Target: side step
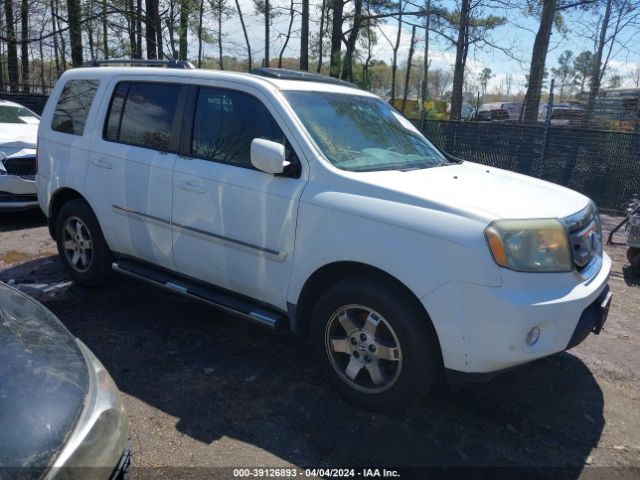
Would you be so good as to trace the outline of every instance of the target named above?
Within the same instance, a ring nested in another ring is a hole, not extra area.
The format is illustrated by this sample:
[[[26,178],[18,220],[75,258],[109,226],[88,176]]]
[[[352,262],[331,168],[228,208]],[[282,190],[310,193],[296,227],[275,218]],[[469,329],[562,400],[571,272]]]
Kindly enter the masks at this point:
[[[218,289],[180,278],[167,272],[129,260],[118,260],[111,265],[114,271],[145,282],[182,296],[196,300],[251,321],[264,327],[275,330],[281,329],[287,322],[285,315],[268,309],[251,302]]]

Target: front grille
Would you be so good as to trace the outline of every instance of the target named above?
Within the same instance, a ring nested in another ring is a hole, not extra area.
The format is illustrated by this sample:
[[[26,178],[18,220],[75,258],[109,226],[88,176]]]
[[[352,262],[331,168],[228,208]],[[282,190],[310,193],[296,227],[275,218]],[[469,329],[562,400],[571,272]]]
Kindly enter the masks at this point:
[[[582,271],[588,268],[595,259],[602,256],[602,236],[600,223],[598,214],[593,206],[589,205],[586,209],[564,220],[564,222],[569,232],[569,236],[574,262],[578,271]]]
[[[24,177],[32,177],[36,175],[36,162],[35,157],[22,157],[20,158],[10,159],[5,159],[3,162],[7,175],[12,175]]]

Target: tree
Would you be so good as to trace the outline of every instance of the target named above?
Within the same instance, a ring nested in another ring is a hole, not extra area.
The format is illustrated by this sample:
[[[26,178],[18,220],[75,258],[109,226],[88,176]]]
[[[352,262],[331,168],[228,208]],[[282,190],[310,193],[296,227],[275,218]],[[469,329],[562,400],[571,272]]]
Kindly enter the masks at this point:
[[[217,30],[216,40],[218,47],[218,64],[220,69],[224,71],[223,40],[224,36],[222,27],[225,20],[235,12],[232,7],[228,5],[228,0],[210,0],[212,11],[212,15],[217,25],[216,32]]]
[[[491,68],[486,67],[478,74],[478,79],[480,83],[481,89],[481,94],[483,97],[486,95],[487,87],[489,80],[495,76],[492,72]]]
[[[606,0],[605,10],[597,23],[599,27],[596,37],[596,48],[590,82],[588,100],[585,114],[583,118],[583,124],[589,122],[594,111],[596,100],[600,90],[601,84],[611,57],[614,47],[628,49],[627,45],[622,44],[620,34],[625,28],[639,28],[640,11],[635,0]]]
[[[540,17],[540,22],[534,43],[530,68],[528,78],[528,88],[525,96],[524,113],[524,121],[530,123],[537,122],[539,106],[546,60],[553,24],[556,13],[556,0],[543,0],[542,11]]]
[[[293,23],[294,21],[295,15],[294,0],[290,0],[289,19],[289,23],[287,32],[279,54],[278,61],[278,68],[282,68],[282,62],[284,53],[291,36]]]
[[[584,89],[585,85],[590,78],[591,72],[592,74],[594,60],[593,53],[585,50],[576,57],[573,62],[574,84],[580,86],[580,95],[584,94]]]
[[[145,35],[147,55],[147,59],[158,59],[158,51],[156,47],[157,38],[156,29],[156,17],[159,16],[158,7],[158,0],[145,0]]]
[[[248,61],[248,71],[252,71],[252,58],[251,47],[246,26],[244,20],[243,14],[239,2],[239,0],[235,0],[236,10],[237,10],[243,32],[244,37],[247,49]]]
[[[309,35],[309,0],[302,0],[301,24],[300,43],[300,70],[308,71],[309,67],[308,63],[309,49],[308,45]]]
[[[542,3],[539,26],[534,43],[530,65],[528,87],[525,96],[524,108],[523,113],[525,122],[537,122],[539,106],[543,82],[543,78],[548,50],[554,22],[561,27],[562,19],[560,12],[569,9],[580,7],[585,8],[600,0],[540,0]]]
[[[558,58],[558,67],[550,69],[560,85],[559,102],[562,103],[564,94],[564,90],[570,78],[574,75],[573,66],[573,52],[569,50],[565,50]]]
[[[622,85],[622,78],[619,74],[614,74],[610,76],[609,81],[609,88],[613,89],[617,89],[621,87]]]
[[[30,91],[29,84],[29,45],[28,41],[29,35],[29,5],[28,0],[21,0],[21,52],[22,80],[23,90],[26,94]]]
[[[5,12],[7,36],[7,67],[9,79],[10,92],[17,92],[19,80],[18,77],[18,68],[17,47],[14,23],[13,4],[13,0],[5,0]]]
[[[454,69],[451,102],[450,119],[458,121],[461,117],[463,98],[463,90],[465,82],[465,72],[467,68],[467,60],[469,49],[473,46],[486,44],[490,43],[489,32],[494,29],[504,24],[506,20],[502,17],[491,15],[483,16],[483,7],[492,6],[490,2],[463,0],[460,12],[444,12],[444,18],[457,32],[457,40],[438,32],[454,43],[456,50],[456,57]]]

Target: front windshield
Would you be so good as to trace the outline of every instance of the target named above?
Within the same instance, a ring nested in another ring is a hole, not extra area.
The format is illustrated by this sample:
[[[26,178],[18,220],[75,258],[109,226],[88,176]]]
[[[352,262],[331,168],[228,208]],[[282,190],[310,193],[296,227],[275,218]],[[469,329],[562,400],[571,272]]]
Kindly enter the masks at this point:
[[[447,161],[411,123],[385,102],[377,98],[354,95],[318,92],[302,92],[292,91],[283,93],[313,139],[327,158],[338,168],[351,171],[410,170],[446,165]]]
[[[29,110],[23,107],[0,105],[0,123],[27,124],[35,124],[39,123],[39,117]]]

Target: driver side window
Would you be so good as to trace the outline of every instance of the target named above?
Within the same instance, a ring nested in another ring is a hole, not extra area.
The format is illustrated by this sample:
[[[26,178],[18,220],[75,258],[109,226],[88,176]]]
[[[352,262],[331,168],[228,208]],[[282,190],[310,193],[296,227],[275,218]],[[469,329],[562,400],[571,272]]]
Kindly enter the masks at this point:
[[[191,154],[196,157],[223,163],[227,163],[245,168],[252,168],[250,157],[250,144],[255,137],[274,141],[286,145],[285,136],[268,110],[258,99],[246,93],[222,89],[206,87],[201,87],[198,94],[194,118]]]

